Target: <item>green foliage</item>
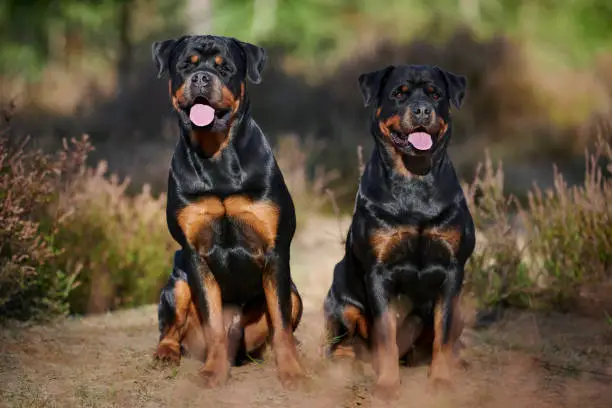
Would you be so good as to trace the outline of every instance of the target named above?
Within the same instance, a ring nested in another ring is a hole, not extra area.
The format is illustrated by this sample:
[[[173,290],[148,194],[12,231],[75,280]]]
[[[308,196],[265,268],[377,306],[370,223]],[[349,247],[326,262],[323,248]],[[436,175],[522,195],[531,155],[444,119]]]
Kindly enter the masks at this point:
[[[542,260],[543,273],[548,277],[548,289],[560,306],[566,306],[571,303],[581,284],[604,282],[610,277],[612,270],[612,208],[609,204],[612,199],[612,181],[604,177],[599,163],[601,152],[605,152],[607,158],[612,164],[612,151],[609,144],[602,143],[598,153],[586,156],[585,182],[578,186],[569,186],[560,173],[556,172],[554,189],[545,192],[536,187],[529,195],[529,211],[523,213],[529,216],[529,221],[526,225],[527,234],[531,237],[530,242],[531,251],[538,254]]]
[[[612,275],[612,208],[608,205],[612,198],[612,180],[604,176],[602,161],[609,161],[608,169],[612,169],[612,149],[609,143],[601,142],[595,153],[586,155],[585,179],[583,185],[569,186],[560,174],[556,172],[554,189],[543,191],[535,186],[529,194],[528,206],[524,209],[516,200],[503,194],[503,173],[500,165],[495,169],[487,157],[483,172],[479,171],[474,182],[464,188],[479,233],[477,250],[469,262],[466,287],[486,306],[501,303],[521,307],[549,307],[566,310],[585,302],[585,287],[589,292],[588,297],[603,295],[588,288],[608,286]],[[588,303],[605,304],[605,299],[588,298]]]
[[[501,162],[496,168],[487,154],[484,165],[478,165],[475,178],[472,184],[463,187],[478,231],[476,251],[469,260],[467,265],[468,275],[466,286],[486,306],[503,302],[518,304],[522,306],[528,306],[530,302],[527,290],[533,286],[533,282],[526,273],[526,268],[522,260],[521,248],[517,247],[517,235],[512,223],[512,219],[515,201],[513,197],[506,197],[503,192],[504,178]]]
[[[155,302],[170,270],[174,244],[167,230],[165,218],[165,196],[154,198],[147,185],[136,197],[126,194],[129,180],[119,183],[115,176],[107,177],[104,162],[95,169],[85,167],[86,156],[91,147],[86,139],[68,144],[56,155],[26,150],[23,143],[17,144],[4,133],[0,137],[0,259],[0,317],[26,320],[49,318],[70,312],[97,312]]]
[[[78,313],[99,312],[125,307],[130,307],[156,302],[161,288],[165,282],[171,269],[172,252],[174,244],[167,230],[165,218],[165,196],[153,197],[148,186],[144,186],[140,194],[133,196],[126,194],[130,180],[120,183],[116,176],[106,177],[106,166],[103,162],[95,169],[88,169],[79,179],[74,181],[61,195],[58,205],[60,212],[68,214],[57,236],[58,245],[69,249],[62,254],[60,261],[65,270],[79,270],[80,286],[72,292],[70,298],[71,310]]]
[[[57,157],[47,155],[39,151],[27,151],[23,141],[16,141],[8,137],[8,133],[2,133],[0,137],[0,312],[1,318],[39,319],[67,312],[67,297],[74,286],[76,275],[68,274],[58,267],[57,261],[63,251],[56,241],[58,222],[48,220],[47,206],[54,200],[63,175],[67,177],[76,162],[86,155],[87,145],[76,143],[70,146]]]
[[[213,24],[215,32],[265,44],[285,46],[294,56],[319,62],[323,59],[342,58],[372,36],[404,41],[424,34],[429,41],[438,41],[451,34],[458,25],[467,25],[481,36],[489,37],[499,34],[508,34],[525,40],[533,45],[535,49],[552,53],[574,63],[587,63],[597,52],[607,49],[612,35],[612,4],[606,0],[573,0],[560,2],[547,0],[456,1],[446,0],[435,2],[423,0],[392,0],[381,3],[376,0],[322,0],[310,1],[288,0],[214,0]],[[434,31],[422,31],[432,22],[436,22]]]
[[[6,0],[0,3],[0,75],[23,77],[30,81],[38,79],[43,69],[50,62],[58,62],[67,63],[70,58],[79,58],[87,64],[95,66],[102,60],[117,62],[126,38],[122,38],[122,30],[126,29],[129,42],[148,40],[147,36],[160,27],[174,29],[177,15],[182,12],[182,0],[68,0],[56,1],[34,0]],[[125,6],[130,14],[130,22],[122,18]],[[145,14],[148,18],[135,19],[136,14]]]
[[[8,0],[0,4],[0,49],[0,74],[11,75],[24,75],[28,78],[36,78],[50,57],[65,53],[65,48],[71,46],[70,39],[78,36],[78,42],[84,41],[81,46],[92,40],[96,41],[98,46],[108,46],[116,40],[116,26],[111,27],[115,30],[108,30],[108,20],[112,21],[117,9],[117,4],[124,0],[87,1],[73,0],[58,2],[35,0],[26,1]]]

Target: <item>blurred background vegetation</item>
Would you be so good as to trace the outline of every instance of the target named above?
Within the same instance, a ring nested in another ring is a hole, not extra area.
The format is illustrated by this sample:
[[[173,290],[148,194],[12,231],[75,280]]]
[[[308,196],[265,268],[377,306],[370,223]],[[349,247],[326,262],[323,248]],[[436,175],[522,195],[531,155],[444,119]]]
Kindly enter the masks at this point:
[[[33,271],[50,270],[44,284],[55,289],[46,309],[86,313],[154,302],[168,273],[173,244],[167,234],[163,212],[167,168],[176,137],[176,126],[167,95],[167,85],[156,78],[150,54],[151,41],[190,33],[229,35],[267,47],[270,56],[262,84],[251,88],[254,116],[276,147],[297,201],[312,203],[316,195],[318,211],[331,210],[325,190],[333,191],[341,212],[350,213],[359,173],[357,149],[362,145],[366,159],[373,145],[357,84],[358,74],[394,63],[432,63],[468,77],[469,85],[465,106],[454,114],[456,130],[450,152],[461,176],[485,192],[484,208],[479,206],[475,189],[472,207],[480,216],[482,233],[490,235],[488,255],[474,260],[472,286],[485,305],[505,300],[520,306],[532,305],[536,296],[517,295],[544,283],[539,274],[527,272],[537,257],[541,269],[561,278],[544,286],[559,288],[552,297],[558,305],[561,292],[584,290],[575,286],[586,275],[605,280],[610,274],[611,218],[605,204],[609,190],[605,149],[612,108],[612,3],[608,0],[391,0],[383,2],[376,0],[5,0],[0,3],[0,102],[10,122],[3,125],[4,176],[36,174],[26,163],[38,160],[34,154],[49,155],[49,168],[36,170],[54,175],[66,158],[52,159],[54,152],[66,152],[61,140],[86,134],[95,148],[79,169],[60,173],[60,181],[44,178],[44,187],[33,185],[32,190],[47,197],[44,211],[28,203],[29,211],[17,211],[10,191],[19,185],[7,182],[2,186],[3,216],[17,217],[11,228],[34,228],[42,235],[18,235],[4,226],[3,237],[16,237],[12,244],[3,244],[0,285],[11,290],[0,302],[5,311],[24,304],[22,317],[46,308],[29,300],[38,278]],[[564,233],[584,235],[578,259],[554,258],[578,243],[559,241]],[[598,183],[585,183],[585,148],[597,157],[589,175],[602,173]],[[504,173],[477,172],[477,162],[504,160]],[[19,258],[29,244],[38,249],[39,238],[46,242],[37,259]],[[538,238],[528,263],[523,262],[524,247],[516,244]],[[543,191],[553,186],[557,192],[539,199],[532,185],[535,180]],[[602,193],[594,211],[582,197]],[[563,174],[568,188],[561,191],[552,164]],[[519,214],[541,214],[539,220],[521,224]],[[570,229],[564,219],[570,208],[574,219]],[[555,208],[549,220],[539,208]],[[15,141],[31,136],[25,148]],[[585,272],[584,265],[594,259],[595,266]]]

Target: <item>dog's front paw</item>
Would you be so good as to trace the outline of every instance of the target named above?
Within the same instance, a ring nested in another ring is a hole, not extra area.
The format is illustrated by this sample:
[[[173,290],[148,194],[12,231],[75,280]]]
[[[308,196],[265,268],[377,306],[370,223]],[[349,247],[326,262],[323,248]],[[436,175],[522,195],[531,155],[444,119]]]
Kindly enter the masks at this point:
[[[442,357],[433,360],[429,370],[429,380],[428,389],[430,392],[447,391],[453,389],[452,374],[453,368],[451,363]]]
[[[395,379],[387,378],[380,378],[377,382],[375,386],[374,395],[380,399],[389,400],[394,400],[399,397],[400,389],[400,382],[399,378]]]
[[[297,353],[287,349],[279,352],[277,357],[278,373],[280,381],[284,388],[289,389],[296,389],[302,382],[305,377],[305,374],[297,358]]]
[[[155,360],[167,364],[176,365],[180,365],[181,355],[181,350],[179,344],[169,343],[160,343],[157,348],[153,356]]]
[[[211,362],[212,363],[207,362],[200,370],[200,375],[204,381],[204,386],[208,388],[213,388],[225,385],[229,377],[229,373],[230,367],[229,362],[224,363],[220,361],[219,363]]]

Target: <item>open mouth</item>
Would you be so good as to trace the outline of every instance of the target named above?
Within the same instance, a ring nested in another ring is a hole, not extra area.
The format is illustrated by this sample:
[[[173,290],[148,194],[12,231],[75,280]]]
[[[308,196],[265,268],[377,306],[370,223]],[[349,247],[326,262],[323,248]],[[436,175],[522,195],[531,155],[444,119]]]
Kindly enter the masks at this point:
[[[191,106],[188,110],[190,120],[192,124],[198,127],[206,127],[210,125],[217,119],[224,117],[230,110],[221,110],[213,108],[210,104],[206,99],[202,97],[198,97]]]
[[[419,127],[414,129],[409,133],[405,134],[405,133],[392,132],[391,137],[392,141],[397,145],[404,147],[410,145],[415,149],[421,151],[427,151],[432,148],[433,144],[433,139],[432,135],[425,130],[425,128]]]

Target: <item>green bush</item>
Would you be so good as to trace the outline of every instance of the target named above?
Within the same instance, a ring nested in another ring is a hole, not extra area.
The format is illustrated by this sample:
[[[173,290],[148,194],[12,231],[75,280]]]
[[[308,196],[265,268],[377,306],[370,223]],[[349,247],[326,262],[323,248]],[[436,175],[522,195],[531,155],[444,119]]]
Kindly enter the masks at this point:
[[[512,211],[516,202],[514,198],[506,196],[503,191],[504,181],[504,176],[501,162],[495,167],[487,153],[485,163],[478,165],[474,182],[463,187],[468,201],[477,231],[477,244],[475,252],[469,260],[467,266],[467,287],[480,301],[485,306],[501,303],[508,303],[526,305],[530,300],[527,294],[533,283],[525,273],[526,268],[522,260],[521,248],[517,247],[517,233],[513,225],[513,216]]]
[[[466,287],[485,307],[500,303],[520,307],[545,307],[565,311],[580,308],[585,302],[599,305],[599,309],[591,312],[599,315],[611,312],[609,299],[612,293],[612,208],[609,204],[612,200],[612,180],[605,175],[605,160],[608,172],[612,171],[612,148],[608,142],[600,142],[595,152],[586,154],[585,179],[583,185],[569,186],[560,173],[555,171],[554,187],[544,191],[536,186],[529,192],[527,205],[523,206],[516,199],[503,195],[503,173],[501,164],[495,169],[489,157],[479,170],[473,183],[465,186],[466,195],[479,232],[477,249],[468,264]]]
[[[120,183],[116,176],[106,177],[106,164],[102,162],[94,169],[87,168],[85,162],[91,146],[86,138],[67,144],[55,155],[25,149],[25,142],[15,143],[5,131],[0,138],[0,317],[16,319],[43,319],[71,312],[79,313],[98,312],[155,302],[170,271],[174,243],[167,230],[165,215],[165,196],[153,197],[149,186],[145,185],[140,194],[133,196],[126,194],[129,179]]]
[[[62,226],[57,235],[57,243],[67,249],[59,258],[65,269],[79,272],[80,285],[69,296],[72,311],[79,313],[92,313],[156,302],[160,291],[171,270],[171,262],[174,243],[167,229],[165,215],[165,196],[153,197],[149,185],[144,185],[140,194],[133,196],[126,195],[129,179],[120,182],[116,176],[106,177],[106,162],[101,162],[96,169],[88,169],[61,192],[57,205],[59,212],[65,214]]]
[[[85,157],[89,146],[86,139],[80,142],[74,141],[56,156],[26,149],[27,139],[12,140],[7,129],[0,136],[0,318],[39,319],[68,312],[67,298],[75,283],[76,274],[66,274],[66,270],[60,268],[57,262],[62,252],[62,247],[56,241],[59,224],[50,218],[47,213],[48,205],[57,198],[56,190],[61,187],[61,179],[66,179]]]

